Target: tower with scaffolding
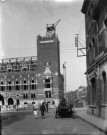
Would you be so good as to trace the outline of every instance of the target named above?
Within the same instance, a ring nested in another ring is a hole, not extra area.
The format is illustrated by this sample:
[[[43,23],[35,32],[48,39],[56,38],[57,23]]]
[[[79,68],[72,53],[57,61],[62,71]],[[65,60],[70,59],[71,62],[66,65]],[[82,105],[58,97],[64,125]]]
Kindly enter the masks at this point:
[[[60,99],[63,98],[64,94],[63,90],[64,90],[63,86],[64,84],[63,75],[61,75],[60,70],[60,43],[58,37],[56,33],[56,27],[60,20],[53,24],[47,24],[46,27],[46,35],[43,37],[39,35],[37,37],[37,56],[25,57],[8,58],[0,60],[0,105],[3,106],[7,106],[14,107],[16,104],[19,108],[26,107],[32,107],[32,105],[38,104],[43,102],[44,101],[50,102],[50,106],[53,102],[57,102],[55,103],[58,104]]]

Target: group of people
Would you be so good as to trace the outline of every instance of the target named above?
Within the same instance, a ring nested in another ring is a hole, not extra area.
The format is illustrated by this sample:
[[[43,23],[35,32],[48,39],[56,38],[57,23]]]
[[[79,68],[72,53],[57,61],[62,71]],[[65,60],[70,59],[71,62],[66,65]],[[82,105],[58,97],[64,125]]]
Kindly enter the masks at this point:
[[[49,113],[47,112],[49,111],[48,108],[48,102],[41,102],[43,103],[39,106],[41,107],[34,107],[33,111],[34,113],[34,117],[37,118],[38,116],[38,112],[40,109],[41,114],[41,118],[45,118],[45,112]]]

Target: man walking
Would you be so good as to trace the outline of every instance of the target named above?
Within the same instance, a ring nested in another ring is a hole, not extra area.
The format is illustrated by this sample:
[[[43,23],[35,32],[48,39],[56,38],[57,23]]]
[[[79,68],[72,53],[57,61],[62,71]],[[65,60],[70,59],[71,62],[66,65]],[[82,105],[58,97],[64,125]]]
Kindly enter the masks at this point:
[[[46,118],[44,117],[46,109],[45,104],[45,103],[44,101],[40,107],[41,114],[41,118]]]

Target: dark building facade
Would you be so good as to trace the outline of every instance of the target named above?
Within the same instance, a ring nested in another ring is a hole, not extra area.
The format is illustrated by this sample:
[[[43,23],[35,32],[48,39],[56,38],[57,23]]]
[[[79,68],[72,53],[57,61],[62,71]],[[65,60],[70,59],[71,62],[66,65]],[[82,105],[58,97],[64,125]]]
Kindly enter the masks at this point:
[[[19,105],[19,107],[26,107],[29,105],[43,103],[41,102],[46,101],[50,102],[50,106],[53,101],[57,104],[58,104],[60,99],[64,96],[64,90],[63,86],[64,80],[63,76],[60,72],[60,50],[58,37],[54,31],[52,34],[41,37],[39,34],[37,37],[37,56],[18,58],[14,58],[2,59],[0,65],[0,105],[4,106],[7,105],[13,106],[14,105]]]
[[[84,0],[81,12],[85,14],[85,18],[86,34],[86,50],[87,54],[86,58],[87,62],[87,69],[86,73],[87,77],[87,86],[88,84],[87,91],[87,95],[88,109],[88,113],[98,116],[98,117],[107,118],[107,0]]]

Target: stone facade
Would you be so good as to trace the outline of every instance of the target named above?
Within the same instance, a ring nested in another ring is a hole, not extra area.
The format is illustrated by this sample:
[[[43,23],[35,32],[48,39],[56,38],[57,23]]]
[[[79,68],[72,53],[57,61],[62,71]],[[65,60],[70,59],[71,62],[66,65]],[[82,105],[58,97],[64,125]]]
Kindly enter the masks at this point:
[[[98,116],[98,117],[107,118],[107,95],[107,1],[105,0],[84,0],[81,12],[85,14],[85,18],[86,34],[86,50],[87,54],[86,58],[87,62],[87,69],[86,73],[87,77],[87,86],[88,84],[87,91],[87,95],[88,109],[88,113]]]

